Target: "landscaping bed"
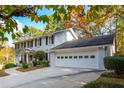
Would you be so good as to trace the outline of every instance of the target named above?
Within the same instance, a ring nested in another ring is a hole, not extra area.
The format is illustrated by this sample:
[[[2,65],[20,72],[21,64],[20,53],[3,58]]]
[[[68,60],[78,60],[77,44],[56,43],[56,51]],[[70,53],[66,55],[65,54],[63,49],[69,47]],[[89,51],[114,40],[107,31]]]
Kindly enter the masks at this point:
[[[5,70],[0,70],[0,77],[8,76],[9,74],[4,71]]]
[[[18,71],[22,72],[26,72],[38,69],[44,68],[46,67],[36,66],[35,67],[23,68],[22,67],[15,69]]]
[[[38,61],[33,61],[33,62],[29,64],[30,63],[23,62],[21,63],[21,67],[17,68],[16,70],[18,71],[25,72],[34,70],[43,68],[48,67],[50,66],[48,61],[46,60],[42,60]]]
[[[102,74],[97,80],[90,82],[85,85],[81,86],[84,88],[124,88],[124,77],[123,79],[124,75],[118,75],[112,72],[108,72],[110,73],[106,72]]]

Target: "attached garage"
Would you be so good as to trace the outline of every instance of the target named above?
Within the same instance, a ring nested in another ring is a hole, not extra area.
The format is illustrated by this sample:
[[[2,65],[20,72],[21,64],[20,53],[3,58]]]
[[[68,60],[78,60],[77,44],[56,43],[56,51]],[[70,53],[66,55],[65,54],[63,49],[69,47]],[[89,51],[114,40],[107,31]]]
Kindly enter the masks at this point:
[[[71,67],[78,67],[83,68],[81,67],[86,68],[86,67],[89,68],[93,68],[97,67],[98,63],[97,61],[98,57],[97,52],[93,52],[89,53],[90,52],[83,52],[75,53],[71,52],[73,53],[56,53],[55,56],[55,62],[56,66]]]
[[[53,57],[55,57],[50,61],[53,62],[54,62],[55,66],[63,67],[67,67],[84,68],[97,69],[102,70],[104,69],[104,65],[103,58],[106,56],[108,56],[107,53],[108,50],[106,49],[110,49],[110,46],[113,46],[113,37],[102,36],[100,37],[95,38],[84,40],[84,39],[67,42],[60,45],[52,49],[52,51],[54,55]],[[109,52],[113,52],[111,51],[109,50]]]

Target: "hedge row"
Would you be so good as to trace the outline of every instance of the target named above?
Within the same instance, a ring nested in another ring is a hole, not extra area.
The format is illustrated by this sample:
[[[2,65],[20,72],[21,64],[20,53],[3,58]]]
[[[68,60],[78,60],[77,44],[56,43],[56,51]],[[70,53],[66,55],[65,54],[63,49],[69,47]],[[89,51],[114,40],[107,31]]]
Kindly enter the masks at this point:
[[[7,69],[12,68],[17,66],[13,63],[9,63],[5,65],[5,69]]]
[[[113,70],[118,74],[124,74],[124,57],[118,56],[113,56],[111,57],[106,57],[104,58],[104,62],[105,68],[109,70]]]
[[[41,61],[35,61],[33,62],[33,66],[39,66],[48,67],[49,66],[49,62],[47,60],[43,60]]]

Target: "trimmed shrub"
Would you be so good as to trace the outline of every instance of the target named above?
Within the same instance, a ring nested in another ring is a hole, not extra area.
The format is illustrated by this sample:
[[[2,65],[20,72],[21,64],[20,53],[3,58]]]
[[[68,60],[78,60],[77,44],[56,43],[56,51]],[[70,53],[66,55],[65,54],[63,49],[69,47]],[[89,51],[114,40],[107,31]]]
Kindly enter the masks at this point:
[[[17,66],[13,63],[9,63],[5,65],[5,69],[7,69],[12,68]]]
[[[46,60],[42,60],[44,61],[39,61],[36,63],[40,66],[47,67],[49,66],[49,62]]]
[[[98,80],[94,81],[91,82],[86,84],[87,85],[81,86],[84,88],[124,88],[124,85],[120,84],[111,83]]]
[[[37,60],[44,60],[46,56],[45,52],[43,51],[37,51],[33,53],[33,57]]]
[[[22,68],[27,69],[25,68],[29,68],[29,65],[27,63],[23,62],[22,64]]]
[[[33,62],[33,66],[37,66],[38,65],[37,61],[33,61],[32,64]]]
[[[124,72],[124,57],[116,56],[112,56],[114,57],[105,57],[104,60],[104,64],[106,69],[110,70],[114,70],[115,72],[115,73],[119,74],[123,74]]]
[[[18,62],[21,64],[24,62],[22,60]]]

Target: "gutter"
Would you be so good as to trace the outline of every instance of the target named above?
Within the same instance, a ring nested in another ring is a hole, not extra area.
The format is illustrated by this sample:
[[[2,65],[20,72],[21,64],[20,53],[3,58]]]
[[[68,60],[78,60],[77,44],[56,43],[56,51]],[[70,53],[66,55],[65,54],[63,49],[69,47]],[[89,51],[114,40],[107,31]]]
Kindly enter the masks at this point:
[[[86,49],[95,48],[103,47],[115,45],[113,44],[107,44],[105,45],[92,46],[81,47],[71,48],[59,49],[51,49],[50,52],[61,51],[74,50],[78,50],[82,49],[82,50]]]

